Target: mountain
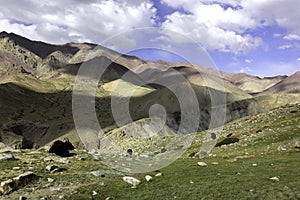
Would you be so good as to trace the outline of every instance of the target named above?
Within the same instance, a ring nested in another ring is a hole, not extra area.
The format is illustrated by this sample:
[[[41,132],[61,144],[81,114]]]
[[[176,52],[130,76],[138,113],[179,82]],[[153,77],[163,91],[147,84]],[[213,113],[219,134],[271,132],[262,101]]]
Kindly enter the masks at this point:
[[[281,76],[269,77],[261,78],[256,76],[252,76],[244,73],[232,74],[234,73],[227,73],[223,72],[222,74],[224,78],[232,83],[242,90],[247,92],[250,94],[256,94],[262,92],[278,83],[286,78],[288,77],[286,76]]]
[[[269,88],[264,91],[263,90],[263,94],[272,93],[300,93],[300,73],[299,71],[286,78]]]
[[[105,134],[120,133],[124,130],[136,133],[146,131],[143,125],[151,120],[150,112],[154,105],[158,104],[164,107],[166,120],[164,130],[191,132],[191,128],[197,119],[189,119],[185,125],[181,127],[181,120],[185,119],[190,116],[193,110],[189,90],[194,94],[197,101],[197,108],[200,112],[197,131],[208,129],[212,119],[212,110],[218,107],[225,107],[224,121],[229,122],[233,120],[267,110],[288,103],[299,102],[297,94],[279,96],[275,93],[286,91],[299,93],[299,73],[289,77],[280,76],[271,78],[261,78],[243,74],[236,74],[221,72],[198,65],[197,70],[190,64],[178,62],[174,63],[162,61],[148,61],[133,56],[123,55],[106,47],[85,43],[71,43],[60,45],[49,44],[38,41],[33,41],[12,33],[1,32],[0,37],[0,106],[1,110],[0,123],[0,140],[17,148],[37,148],[52,142],[57,138],[66,137],[70,138],[77,148],[84,148],[76,132],[72,110],[73,89],[75,80],[87,76],[86,72],[76,76],[81,66],[85,66],[88,71],[96,73],[104,71],[98,83],[94,98],[96,115]],[[112,112],[112,103],[118,108],[117,116]],[[182,112],[182,104],[187,104],[186,108],[191,112]],[[81,94],[80,99],[86,99],[85,94]],[[152,137],[154,133],[150,132],[147,135]],[[256,97],[251,94],[258,93]]]

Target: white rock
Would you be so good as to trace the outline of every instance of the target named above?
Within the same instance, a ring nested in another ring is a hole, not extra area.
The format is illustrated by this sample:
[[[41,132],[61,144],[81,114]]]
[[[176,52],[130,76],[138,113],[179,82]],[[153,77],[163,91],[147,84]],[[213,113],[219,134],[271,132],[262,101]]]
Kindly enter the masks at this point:
[[[13,155],[11,154],[0,154],[0,161],[5,160],[14,160],[15,159]]]
[[[159,177],[163,175],[163,174],[159,172],[160,173],[158,173],[154,176]]]
[[[255,163],[253,164],[251,165],[255,167],[258,165]]]
[[[61,188],[53,187],[51,187],[50,190],[52,192],[57,192],[61,191]]]
[[[91,174],[97,177],[102,176],[104,176],[104,173],[98,170],[96,171],[89,172],[91,173]]]
[[[198,162],[196,163],[200,166],[207,166],[207,163],[203,162]]]
[[[93,191],[92,194],[94,196],[98,194],[96,191]]]
[[[133,177],[128,176],[124,176],[123,178],[123,182],[124,181],[132,185],[134,189],[139,183],[140,185],[141,181]]]
[[[54,165],[49,165],[45,167],[47,168],[46,169],[49,171],[53,171],[53,170],[58,168],[58,166]]]
[[[0,153],[14,152],[15,153],[21,153],[22,151],[18,149],[14,149],[10,147],[6,147],[2,149],[0,149]]]
[[[277,181],[279,181],[279,177],[273,176],[275,177],[271,177],[270,180]]]
[[[152,180],[153,180],[152,176],[148,175],[145,176],[146,181],[148,181],[148,182]]]
[[[20,170],[22,168],[20,167],[14,167],[11,169],[16,170]]]
[[[48,182],[52,183],[52,182],[56,181],[52,178],[47,178]]]
[[[211,164],[216,165],[220,164],[217,162],[212,162]]]
[[[66,158],[62,158],[54,157],[47,157],[43,159],[45,160],[43,161],[48,162],[54,162],[66,164],[72,163]]]

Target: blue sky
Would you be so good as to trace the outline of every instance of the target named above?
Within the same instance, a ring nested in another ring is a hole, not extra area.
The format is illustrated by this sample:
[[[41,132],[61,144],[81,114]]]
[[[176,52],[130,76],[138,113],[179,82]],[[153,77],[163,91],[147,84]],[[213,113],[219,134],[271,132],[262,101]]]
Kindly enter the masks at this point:
[[[34,40],[40,40],[51,43],[84,42],[91,42],[101,44],[119,51],[139,56],[146,59],[160,59],[170,61],[186,61],[213,67],[213,62],[218,69],[229,72],[243,72],[259,76],[290,75],[300,70],[300,11],[300,1],[292,0],[183,0],[179,1],[167,0],[91,0],[84,1],[76,0],[55,1],[37,0],[12,0],[8,1],[0,0],[0,31],[14,32]],[[207,50],[209,57],[203,50]]]

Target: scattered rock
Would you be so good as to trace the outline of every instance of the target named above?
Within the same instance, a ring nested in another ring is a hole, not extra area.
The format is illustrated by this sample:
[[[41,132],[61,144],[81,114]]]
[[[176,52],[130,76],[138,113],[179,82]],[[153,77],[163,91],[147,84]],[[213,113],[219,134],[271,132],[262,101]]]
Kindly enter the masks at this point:
[[[161,172],[160,172],[158,173],[154,176],[159,177],[163,175]]]
[[[51,187],[50,190],[52,192],[60,192],[62,189],[58,187]]]
[[[2,149],[0,149],[0,153],[9,153],[7,152],[15,153],[19,153],[23,152],[19,149],[14,149],[10,147],[6,147]]]
[[[72,163],[66,158],[52,157],[48,157],[44,158],[44,161],[47,162],[55,162],[65,164],[67,164]]]
[[[101,177],[99,176],[104,177],[105,177],[105,175],[102,171],[96,170],[98,171],[94,171],[90,172],[91,174],[97,177]]]
[[[216,165],[220,164],[217,162],[212,162],[211,164]]]
[[[190,184],[194,184],[195,183],[191,180],[190,179]]]
[[[146,181],[148,181],[148,182],[153,180],[152,176],[148,175],[145,176]]]
[[[20,170],[22,168],[20,167],[14,167],[11,169],[16,170]]]
[[[253,155],[244,155],[242,156],[237,156],[235,157],[236,161],[238,159],[247,159],[256,157]]]
[[[15,160],[14,156],[11,154],[0,154],[0,161],[5,160]]]
[[[61,172],[67,170],[65,168],[61,168],[55,165],[49,165],[45,167],[47,168],[46,169],[49,171],[53,173],[57,172]]]
[[[258,165],[255,163],[253,163],[252,166],[256,167]]]
[[[98,193],[95,191],[93,191],[92,194],[94,196],[96,196]]]
[[[23,196],[21,196],[20,195],[19,200],[27,200],[27,198]]]
[[[207,166],[207,163],[203,162],[198,162],[196,163],[200,166]]]
[[[52,178],[47,178],[47,179],[49,183],[53,183],[55,180]]]
[[[54,165],[50,165],[46,166],[46,168],[48,171],[52,171],[58,168],[58,166]]]
[[[216,138],[217,140],[217,137],[215,133],[211,133],[211,139],[215,140]]]
[[[133,177],[128,176],[124,176],[123,178],[123,182],[124,181],[132,185],[132,188],[137,188],[135,187],[141,183],[141,181]]]
[[[52,178],[47,178],[48,182],[52,183],[52,182],[56,181]]]
[[[0,187],[0,192],[3,194],[8,194],[15,190],[16,190],[32,182],[33,181],[37,180],[39,177],[35,174],[32,172],[27,172],[23,174],[22,174],[17,177],[1,182]]]
[[[275,176],[273,177],[271,177],[270,180],[277,181],[279,181],[279,177]]]
[[[295,148],[300,148],[300,141],[296,141],[294,145]]]

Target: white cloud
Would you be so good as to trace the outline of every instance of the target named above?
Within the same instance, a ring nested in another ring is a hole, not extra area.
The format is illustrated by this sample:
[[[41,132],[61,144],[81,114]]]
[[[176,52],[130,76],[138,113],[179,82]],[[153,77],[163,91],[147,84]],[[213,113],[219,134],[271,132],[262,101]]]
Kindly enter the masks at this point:
[[[180,13],[176,12],[169,15],[163,25],[164,27],[169,28],[175,31],[180,31],[200,42],[209,49],[218,49],[222,51],[229,51],[234,53],[247,52],[263,44],[262,39],[256,36],[247,34],[250,29],[253,34],[261,27],[279,26],[280,27],[286,29],[287,34],[284,39],[293,40],[300,40],[300,23],[298,23],[300,16],[299,8],[300,6],[300,1],[290,0],[231,0],[227,1],[223,0],[214,1],[210,0],[185,0],[181,1],[165,0],[160,0],[164,3],[174,8],[182,8],[185,12]],[[275,33],[273,37],[283,37],[282,33]]]
[[[245,67],[241,69],[240,68],[240,73],[251,73],[254,71],[249,67]]]
[[[250,64],[251,62],[252,64],[252,60],[249,59],[245,59],[245,62]]]
[[[298,60],[296,61],[300,61],[300,57],[296,59]]]
[[[273,37],[284,37],[284,39],[293,41],[300,40],[300,12],[298,11],[300,7],[300,1],[290,0],[185,0],[178,1],[170,0],[161,0],[162,3],[179,10],[166,16],[164,21],[155,25],[155,19],[158,11],[153,6],[152,0],[88,0],[84,1],[78,0],[51,1],[47,0],[28,0],[24,1],[14,0],[0,0],[0,4],[5,6],[0,6],[0,29],[17,33],[23,35],[32,39],[55,43],[63,43],[71,41],[80,42],[100,42],[109,37],[130,30],[137,28],[159,26],[172,30],[185,35],[202,44],[209,50],[219,50],[223,52],[230,52],[235,54],[248,52],[263,44],[262,39],[256,34],[259,28],[266,26],[278,26],[287,30],[285,36],[277,30]],[[139,43],[137,40],[143,41],[146,38],[133,36],[122,37],[122,42],[119,41],[110,45],[120,48],[133,47]],[[178,36],[169,34],[164,36],[168,38],[170,43],[185,43],[191,41]],[[292,48],[287,45],[283,45],[278,48],[280,49]],[[12,23],[12,19],[28,24]]]
[[[279,49],[283,50],[293,48],[293,45],[283,45],[279,46]]]
[[[284,39],[292,41],[295,40],[300,40],[300,36],[296,34],[290,34],[285,36],[282,38]]]
[[[280,33],[274,33],[273,37],[274,36],[276,38],[278,38],[282,36],[282,34]]]
[[[23,35],[32,39],[41,40],[48,42],[62,43],[71,41],[80,42],[85,41],[90,42],[100,42],[107,38],[124,31],[142,27],[153,26],[156,15],[156,9],[152,7],[152,3],[148,0],[140,1],[136,0],[120,1],[91,0],[83,1],[75,0],[55,1],[41,0],[39,1],[29,0],[23,3],[19,1],[15,0],[6,1],[0,0],[0,4],[5,5],[0,7],[0,19],[1,29]],[[20,23],[13,23],[7,19],[12,19],[32,25],[26,26]],[[124,42],[132,45],[132,39],[124,38]]]
[[[219,50],[224,52],[241,53],[241,52],[245,53],[253,49],[262,44],[262,39],[258,37],[254,37],[244,32],[250,28],[256,27],[256,22],[244,12],[239,9],[235,10],[231,8],[224,9],[220,4],[203,4],[210,1],[179,1],[163,0],[163,2],[172,7],[180,7],[187,11],[188,13],[175,12],[167,16],[167,20],[162,23],[162,27],[168,29],[184,34],[193,39],[202,43],[207,48],[211,50]],[[175,39],[173,40],[176,42],[185,42]],[[231,1],[236,4],[239,1]]]

